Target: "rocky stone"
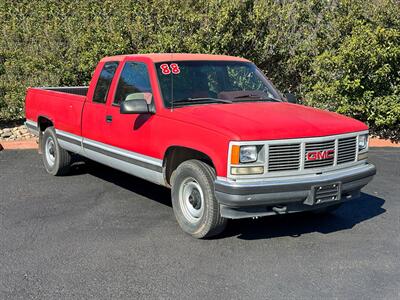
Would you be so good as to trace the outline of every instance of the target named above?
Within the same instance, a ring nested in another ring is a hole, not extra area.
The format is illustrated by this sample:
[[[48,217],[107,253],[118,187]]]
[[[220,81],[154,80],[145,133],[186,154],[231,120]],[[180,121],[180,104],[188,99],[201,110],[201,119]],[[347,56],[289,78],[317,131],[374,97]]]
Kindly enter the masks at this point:
[[[2,139],[3,138],[8,138],[12,135],[11,131],[7,132],[2,131],[4,132],[1,134]]]
[[[0,140],[24,140],[29,139],[35,137],[28,130],[25,125],[20,125],[22,126],[18,126],[11,128],[6,128],[0,129]]]

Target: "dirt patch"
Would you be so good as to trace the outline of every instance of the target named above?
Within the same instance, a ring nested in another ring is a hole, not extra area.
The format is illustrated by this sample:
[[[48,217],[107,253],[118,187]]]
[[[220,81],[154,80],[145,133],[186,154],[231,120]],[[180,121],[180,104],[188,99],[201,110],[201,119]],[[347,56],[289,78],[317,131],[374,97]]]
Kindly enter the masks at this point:
[[[393,142],[389,140],[385,139],[376,138],[374,137],[375,138],[370,138],[369,143],[369,147],[400,147],[400,143]]]
[[[27,140],[11,141],[0,141],[0,151],[4,149],[4,150],[8,150],[27,149],[37,149],[38,147],[38,145],[37,138],[32,138]]]

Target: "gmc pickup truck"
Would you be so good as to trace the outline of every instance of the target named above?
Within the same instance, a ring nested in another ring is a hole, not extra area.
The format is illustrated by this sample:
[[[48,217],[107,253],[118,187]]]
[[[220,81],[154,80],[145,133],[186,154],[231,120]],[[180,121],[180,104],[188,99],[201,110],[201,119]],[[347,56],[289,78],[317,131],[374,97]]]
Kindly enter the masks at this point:
[[[38,136],[45,170],[52,175],[67,174],[74,153],[160,185],[171,187],[173,210],[180,227],[187,233],[197,238],[211,237],[222,232],[228,219],[247,218],[307,211],[322,212],[336,210],[343,202],[360,196],[360,189],[372,179],[376,172],[375,166],[367,162],[368,148],[368,127],[361,122],[338,114],[293,103],[293,98],[283,96],[252,62],[242,58],[227,56],[195,54],[146,54],[106,57],[100,61],[88,87],[50,87],[28,88],[26,98],[26,126]]]

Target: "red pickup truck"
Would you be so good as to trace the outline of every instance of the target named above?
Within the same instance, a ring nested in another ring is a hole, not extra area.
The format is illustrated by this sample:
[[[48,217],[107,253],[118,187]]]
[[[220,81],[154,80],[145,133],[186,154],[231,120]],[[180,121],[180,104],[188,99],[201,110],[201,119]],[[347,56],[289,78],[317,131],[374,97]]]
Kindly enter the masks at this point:
[[[367,162],[368,144],[368,127],[361,122],[338,114],[292,103],[292,99],[283,96],[253,63],[245,59],[227,56],[195,54],[146,54],[108,57],[101,60],[96,69],[89,87],[45,87],[28,89],[26,99],[26,126],[38,135],[45,168],[53,176],[67,173],[71,163],[71,154],[75,153],[160,185],[171,187],[173,211],[179,224],[184,231],[198,238],[209,237],[221,233],[228,219],[246,218],[306,211],[322,212],[335,209],[345,201],[359,196],[361,188],[367,184],[376,173],[375,167]]]

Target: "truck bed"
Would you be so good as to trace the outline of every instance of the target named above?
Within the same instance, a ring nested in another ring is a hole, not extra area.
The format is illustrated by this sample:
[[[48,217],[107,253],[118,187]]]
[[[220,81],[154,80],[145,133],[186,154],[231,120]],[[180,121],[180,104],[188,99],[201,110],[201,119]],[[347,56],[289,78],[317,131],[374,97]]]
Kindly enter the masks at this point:
[[[44,87],[28,88],[26,98],[26,119],[36,123],[40,117],[50,118],[57,129],[66,131],[77,135],[81,135],[81,114],[88,90],[88,87],[84,86],[77,87]]]

